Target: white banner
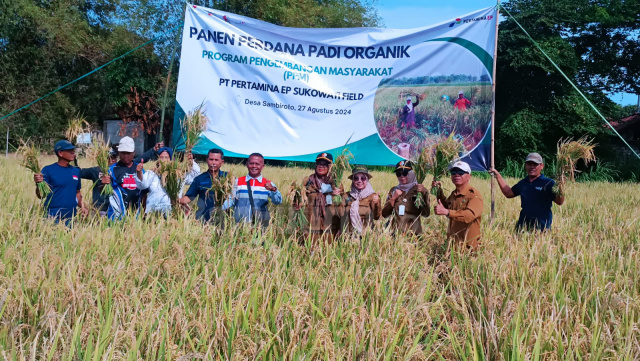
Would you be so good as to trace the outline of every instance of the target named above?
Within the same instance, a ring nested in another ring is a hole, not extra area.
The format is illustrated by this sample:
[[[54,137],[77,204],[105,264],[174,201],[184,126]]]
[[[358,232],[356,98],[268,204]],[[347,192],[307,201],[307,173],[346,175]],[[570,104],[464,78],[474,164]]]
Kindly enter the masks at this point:
[[[496,8],[488,8],[434,26],[408,30],[361,28],[339,29],[306,29],[281,27],[253,19],[189,4],[186,10],[177,94],[176,121],[202,103],[210,122],[195,152],[204,154],[212,147],[222,148],[228,156],[246,156],[253,152],[261,152],[266,158],[313,161],[317,153],[336,150],[347,144],[357,163],[387,165],[404,158],[411,158],[429,143],[454,131],[464,141],[477,169],[486,168],[483,141],[489,129],[491,105],[491,86],[496,14]],[[180,127],[174,126],[174,138]]]

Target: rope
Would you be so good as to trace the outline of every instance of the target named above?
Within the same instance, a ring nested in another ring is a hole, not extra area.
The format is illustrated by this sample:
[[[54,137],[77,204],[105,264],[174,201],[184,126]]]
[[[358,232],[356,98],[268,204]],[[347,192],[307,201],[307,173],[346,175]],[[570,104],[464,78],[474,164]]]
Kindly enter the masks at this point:
[[[500,9],[505,11],[537,48],[551,63],[557,70],[571,85],[580,95],[597,114],[611,129],[622,141],[633,153],[640,160],[640,156],[627,142],[606,119],[600,112],[584,94],[570,79],[560,68],[547,54],[541,47],[515,18],[505,7],[501,6],[500,5]]]
[[[8,117],[21,111],[59,91],[94,73],[116,61],[128,55],[145,46],[158,40],[167,34],[182,26],[184,22],[180,22],[178,25],[165,31],[159,36],[144,43],[132,49],[121,55],[102,65],[91,71],[68,83],[63,85],[58,88],[35,100],[1,117],[0,120],[1,121]]]

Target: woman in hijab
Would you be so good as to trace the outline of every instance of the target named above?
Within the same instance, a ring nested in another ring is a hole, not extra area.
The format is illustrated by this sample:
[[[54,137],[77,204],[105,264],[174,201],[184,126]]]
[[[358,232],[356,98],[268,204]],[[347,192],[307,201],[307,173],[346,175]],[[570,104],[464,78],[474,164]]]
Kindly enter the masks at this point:
[[[163,186],[160,178],[156,172],[144,172],[138,171],[135,178],[138,188],[143,189],[149,189],[146,202],[146,209],[145,214],[149,214],[155,212],[168,216],[171,211],[171,201]],[[193,156],[189,153],[186,158],[193,163],[191,172],[188,173],[183,180],[179,197],[182,196],[184,185],[188,185],[192,183],[194,178],[200,174],[200,166],[193,160]],[[159,168],[161,162],[172,162],[173,150],[167,147],[163,147],[157,150],[158,156],[157,168]]]
[[[323,238],[327,242],[331,243],[334,237],[338,236],[341,230],[339,209],[342,206],[333,204],[332,197],[340,195],[342,191],[334,186],[334,182],[330,177],[329,172],[333,162],[333,156],[328,153],[319,153],[316,158],[316,165],[314,174],[304,178],[303,183],[306,189],[307,202],[304,212],[309,224],[308,228],[303,231],[305,237],[311,234],[313,245]],[[299,205],[293,204],[294,209],[299,209]]]
[[[393,215],[392,222],[393,227],[403,233],[410,231],[416,235],[422,235],[422,229],[419,216],[428,217],[430,213],[428,191],[424,185],[418,183],[413,168],[413,164],[409,161],[403,161],[396,164],[395,172],[398,179],[398,185],[394,186],[389,192],[386,202],[382,210],[382,216],[386,218]],[[421,207],[416,207],[415,203],[418,196],[423,198]]]
[[[350,228],[361,234],[366,227],[371,227],[374,221],[379,219],[381,215],[380,197],[373,189],[369,181],[372,177],[365,166],[357,166],[353,168],[352,173],[348,178],[352,180],[351,190],[348,195],[347,204]]]
[[[416,126],[415,108],[419,103],[419,98],[420,97],[416,96],[416,101],[414,104],[412,101],[412,97],[408,96],[406,99],[406,103],[401,110],[401,114],[398,121],[397,127],[400,128],[404,123],[406,130]]]

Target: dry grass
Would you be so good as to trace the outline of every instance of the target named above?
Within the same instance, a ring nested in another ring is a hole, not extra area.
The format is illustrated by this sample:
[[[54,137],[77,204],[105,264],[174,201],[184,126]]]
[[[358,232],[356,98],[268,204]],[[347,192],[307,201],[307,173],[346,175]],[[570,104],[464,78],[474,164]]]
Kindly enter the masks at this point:
[[[640,195],[633,184],[567,183],[571,197],[563,207],[554,206],[554,226],[550,233],[515,235],[513,229],[519,209],[519,200],[497,198],[497,219],[492,225],[483,219],[484,245],[475,256],[444,253],[444,219],[432,216],[424,220],[425,240],[393,236],[382,222],[359,240],[348,239],[308,252],[287,235],[288,209],[273,209],[273,225],[263,232],[230,225],[218,232],[191,219],[156,219],[148,223],[134,219],[111,225],[100,219],[88,220],[69,230],[41,218],[30,174],[13,158],[0,161],[0,205],[0,354],[4,359],[101,360],[213,359],[444,360],[477,359],[539,360],[630,360],[639,359],[640,271]],[[263,173],[282,187],[309,174],[309,170],[266,167]],[[394,174],[374,172],[373,187],[382,194],[397,182]],[[473,178],[473,185],[485,195],[485,216],[489,209],[489,182]],[[243,175],[245,167],[224,165],[226,170]]]

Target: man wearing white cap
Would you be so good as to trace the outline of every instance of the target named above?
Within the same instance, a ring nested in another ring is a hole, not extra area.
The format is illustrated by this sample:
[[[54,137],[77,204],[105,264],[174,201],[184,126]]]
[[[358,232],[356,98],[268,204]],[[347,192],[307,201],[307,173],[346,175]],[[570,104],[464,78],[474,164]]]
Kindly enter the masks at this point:
[[[552,209],[552,201],[559,205],[563,204],[565,199],[564,196],[558,196],[553,191],[555,181],[543,175],[544,164],[542,156],[537,153],[529,153],[525,160],[525,168],[527,176],[512,187],[508,186],[503,178],[497,170],[493,169],[489,170],[495,175],[501,190],[506,198],[513,198],[520,195],[521,201],[521,212],[516,227],[519,230],[539,230],[543,231],[551,227],[553,217],[551,207]]]
[[[441,182],[437,181],[432,182],[432,187],[438,188],[438,204],[434,208],[436,215],[445,216],[449,219],[449,225],[447,233],[448,237],[456,242],[455,246],[464,248],[475,251],[480,244],[481,233],[480,229],[481,217],[483,209],[483,200],[478,190],[470,186],[471,172],[470,166],[466,163],[461,161],[456,161],[449,166],[452,182],[456,188],[448,198],[444,196],[441,186]]]
[[[109,167],[109,174],[103,177],[102,183],[111,183],[114,191],[109,200],[109,207],[106,215],[111,219],[119,219],[125,214],[127,209],[138,210],[140,206],[141,196],[141,189],[138,188],[135,178],[137,172],[138,164],[142,165],[144,161],[142,158],[140,163],[134,163],[135,144],[131,137],[126,136],[121,139],[118,148],[119,161]],[[144,173],[144,168],[140,170]]]
[[[455,108],[461,111],[466,111],[467,107],[471,107],[471,102],[464,97],[464,95],[463,91],[459,91],[458,96],[454,104],[454,108]]]

